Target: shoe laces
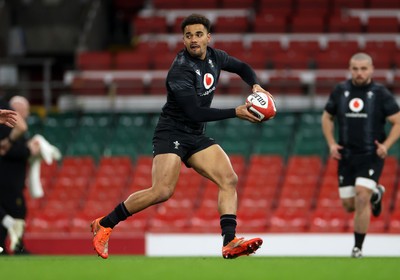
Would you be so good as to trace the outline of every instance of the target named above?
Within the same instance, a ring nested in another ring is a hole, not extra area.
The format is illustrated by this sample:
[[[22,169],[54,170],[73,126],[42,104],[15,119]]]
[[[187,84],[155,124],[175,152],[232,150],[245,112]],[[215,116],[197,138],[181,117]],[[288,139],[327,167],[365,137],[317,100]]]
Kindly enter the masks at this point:
[[[234,248],[240,246],[243,242],[244,244],[244,239],[243,237],[239,238],[236,238],[236,237],[226,245],[228,246],[226,247]]]

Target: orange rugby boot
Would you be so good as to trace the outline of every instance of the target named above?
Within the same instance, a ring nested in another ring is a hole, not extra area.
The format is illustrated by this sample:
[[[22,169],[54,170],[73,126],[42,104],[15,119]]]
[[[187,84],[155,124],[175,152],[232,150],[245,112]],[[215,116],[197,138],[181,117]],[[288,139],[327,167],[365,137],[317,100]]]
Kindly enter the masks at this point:
[[[100,220],[104,217],[100,217],[100,218],[94,220],[91,224],[91,230],[93,234],[93,243],[94,249],[98,254],[100,256],[104,259],[108,258],[108,243],[110,235],[112,231],[112,228],[107,228],[100,225]]]
[[[243,255],[248,255],[253,253],[262,245],[263,241],[261,238],[255,238],[248,240],[244,240],[244,238],[239,238],[235,237],[232,241],[222,248],[222,254],[223,258],[228,259],[233,259]]]

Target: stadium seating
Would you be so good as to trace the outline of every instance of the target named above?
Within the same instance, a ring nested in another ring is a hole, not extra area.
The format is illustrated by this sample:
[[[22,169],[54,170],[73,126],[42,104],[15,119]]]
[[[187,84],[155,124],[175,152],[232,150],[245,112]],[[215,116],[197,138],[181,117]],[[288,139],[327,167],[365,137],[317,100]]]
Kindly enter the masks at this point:
[[[376,9],[399,9],[399,2],[390,0],[280,0],[191,1],[175,0],[152,0],[150,13],[143,1],[118,1],[118,8],[127,10],[123,15],[130,16],[133,44],[127,48],[76,53],[76,71],[70,85],[71,93],[79,95],[109,95],[111,80],[117,95],[165,95],[165,75],[177,51],[182,49],[180,23],[186,13],[202,9],[213,20],[212,44],[247,62],[266,77],[263,86],[275,94],[300,96],[311,93],[298,73],[315,73],[315,94],[327,96],[336,83],[346,78],[342,70],[347,68],[349,57],[358,50],[372,54],[376,69],[388,71],[374,79],[389,84],[387,76],[394,75],[392,85],[398,92],[398,74],[390,72],[400,65],[397,37],[399,23],[396,17],[375,15]],[[246,232],[347,232],[352,231],[352,215],[344,213],[338,193],[335,161],[327,160],[327,148],[320,129],[320,112],[290,113],[282,112],[273,121],[257,126],[235,120],[207,123],[207,135],[216,139],[227,152],[240,179],[238,188],[239,208],[239,230]],[[32,131],[39,132],[61,149],[65,156],[61,163],[43,168],[42,180],[47,196],[38,200],[29,199],[28,204],[31,215],[28,222],[28,232],[64,231],[71,224],[70,232],[86,232],[88,224],[92,219],[114,208],[116,204],[133,192],[151,186],[151,136],[157,117],[141,114],[120,114],[101,116],[70,114],[53,114],[42,120],[32,119]],[[164,232],[182,231],[191,232],[219,232],[219,215],[217,209],[217,197],[218,187],[199,176],[191,169],[183,168],[174,196],[162,207],[151,207],[122,223],[118,228],[121,232],[143,231]],[[400,147],[398,143],[389,152],[392,157],[387,159],[381,182],[386,188],[384,199],[384,215],[371,221],[371,232],[400,233],[400,200],[398,178],[398,160]],[[251,90],[237,77],[221,78],[218,90],[221,95],[244,95]],[[140,12],[131,12],[138,7],[143,8]],[[42,215],[43,210],[52,215]]]
[[[244,232],[347,232],[352,230],[352,214],[346,214],[342,207],[338,194],[336,171],[336,162],[332,160],[324,162],[320,156],[302,156],[289,154],[287,160],[282,155],[272,154],[253,154],[249,157],[238,155],[230,155],[233,166],[241,179],[238,186],[239,210],[239,229]],[[29,215],[27,232],[51,232],[68,231],[78,233],[87,232],[87,226],[93,218],[104,214],[133,192],[151,186],[151,156],[142,156],[133,158],[126,156],[99,157],[98,161],[89,156],[66,156],[59,165],[56,163],[50,166],[43,165],[42,181],[44,185],[46,196],[38,200],[28,198]],[[120,232],[219,232],[219,215],[217,209],[218,187],[182,164],[181,176],[173,197],[161,206],[152,207],[129,219],[118,227]],[[398,206],[400,201],[397,189],[398,159],[392,156],[387,159],[381,182],[386,188],[382,216],[371,220],[371,232],[381,233],[388,232],[398,232]],[[293,120],[289,115],[279,121],[290,125]],[[312,114],[295,119],[300,122],[308,119],[312,122]],[[138,125],[149,121],[139,115],[136,121]],[[127,116],[118,118],[122,122],[132,119]],[[269,180],[261,180],[264,176]]]

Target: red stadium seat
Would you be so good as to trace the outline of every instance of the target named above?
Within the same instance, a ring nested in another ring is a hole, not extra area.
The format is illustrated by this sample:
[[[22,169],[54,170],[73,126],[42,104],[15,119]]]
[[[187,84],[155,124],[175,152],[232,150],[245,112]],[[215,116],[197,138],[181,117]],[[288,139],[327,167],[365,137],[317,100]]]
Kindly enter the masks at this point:
[[[317,76],[315,82],[315,91],[317,95],[329,95],[333,90],[337,83],[341,82],[347,79],[346,78],[343,74],[343,77],[321,77]]]
[[[349,50],[345,51],[341,51],[336,49],[335,48],[330,46],[328,50],[324,52],[321,52],[316,55],[316,64],[318,69],[344,69],[348,68],[350,58],[354,53],[353,51]]]
[[[365,8],[366,6],[366,0],[354,0],[350,1],[346,0],[334,0],[333,3],[333,9],[336,10],[343,10],[351,8]]]
[[[384,69],[390,68],[394,66],[394,57],[398,50],[396,42],[394,40],[390,41],[385,41],[379,40],[381,41],[368,41],[365,43],[365,47],[363,51],[371,55],[372,57],[375,68]]]
[[[178,8],[193,9],[214,9],[218,8],[219,5],[218,0],[206,0],[202,1],[183,1],[183,2],[181,7]]]
[[[322,208],[324,209],[329,208],[333,208],[344,211],[341,200],[339,196],[339,190],[338,183],[334,184],[328,185],[323,185],[317,197],[316,202],[316,208],[318,209]]]
[[[294,95],[303,95],[304,91],[303,85],[298,77],[286,77],[283,75],[279,77],[278,76],[270,78],[268,83],[265,86],[266,90],[267,90],[273,94]]]
[[[328,42],[327,51],[328,53],[326,54],[329,54],[329,51],[340,52],[338,53],[342,52],[346,54],[349,53],[354,53],[359,51],[360,50],[359,46],[358,41],[354,40],[333,40]]]
[[[229,40],[231,41],[215,41],[213,45],[214,48],[219,49],[220,49],[226,52],[230,55],[236,56],[237,54],[241,54],[245,52],[245,48],[242,41],[233,41]]]
[[[152,3],[155,9],[181,9],[186,1],[180,0],[153,0]]]
[[[268,67],[267,62],[266,56],[267,52],[263,51],[256,52],[252,50],[250,51],[244,51],[241,53],[236,54],[238,55],[233,55],[237,58],[245,62],[255,69],[264,69]]]
[[[190,219],[190,224],[188,230],[190,232],[197,232],[202,233],[206,232],[209,233],[220,232],[220,216],[217,210],[217,207],[215,203],[215,207],[211,208],[198,208],[193,214]]]
[[[97,172],[98,175],[104,175],[115,176],[115,175],[119,177],[121,176],[125,176],[129,175],[132,170],[133,166],[132,162],[130,157],[126,156],[111,156],[109,157],[101,157],[98,165]]]
[[[133,51],[136,53],[142,53],[148,55],[153,55],[158,52],[164,53],[170,50],[171,49],[169,44],[167,43],[169,42],[161,41],[140,41],[134,46]]]
[[[134,215],[118,225],[118,232],[126,232],[132,234],[130,233],[141,232],[145,232],[148,228],[150,224],[150,222],[152,218],[155,214],[157,209],[154,205],[144,210],[134,214]]]
[[[219,92],[224,93],[222,94],[237,95],[245,95],[245,94],[250,92],[251,89],[249,87],[241,78],[236,75],[230,77],[228,81],[226,82],[221,81],[220,85],[219,86]]]
[[[250,9],[254,8],[255,0],[223,0],[221,2],[222,4],[222,8],[225,9]]]
[[[271,41],[259,41],[255,38],[256,39],[252,41],[251,46],[251,51],[255,53],[262,52],[264,52],[268,58],[278,53],[283,51],[280,41],[275,40]]]
[[[320,15],[319,13],[317,17],[315,13],[314,16],[304,15],[296,15],[292,18],[291,31],[293,33],[321,33],[325,32],[325,17]]]
[[[92,78],[74,77],[73,81],[72,79],[71,90],[72,92],[77,95],[90,95],[94,96],[99,95],[105,95],[108,93],[108,89],[109,89],[105,83],[103,78],[102,77],[96,78]]]
[[[90,177],[93,174],[95,170],[95,166],[94,161],[91,157],[83,156],[84,157],[65,156],[59,169],[58,177],[69,177],[73,178],[81,176],[87,177],[86,176]]]
[[[153,232],[180,232],[184,231],[188,229],[189,225],[190,218],[192,214],[192,209],[185,209],[183,212],[182,209],[177,208],[173,208],[167,207],[163,204],[158,207],[156,212],[150,220],[149,225],[148,231]]]
[[[270,220],[270,226],[268,230],[270,232],[303,232],[307,231],[309,224],[309,214],[310,214],[308,209],[300,208],[287,208],[281,207],[283,208],[277,208],[272,214]]]
[[[168,29],[166,17],[161,16],[145,17],[138,16],[134,18],[133,19],[132,25],[133,32],[136,36],[144,34],[160,34],[167,33]]]
[[[273,9],[291,10],[293,8],[294,2],[293,0],[259,0],[259,2],[260,10]]]
[[[390,217],[388,227],[388,233],[394,233],[399,234],[400,232],[400,208],[396,209],[398,210],[393,211],[390,215]]]
[[[241,209],[237,217],[237,222],[238,224],[237,231],[241,233],[265,232],[267,228],[270,213],[268,209],[261,208],[257,208],[253,207],[254,208],[241,208]]]
[[[348,221],[352,217],[351,214],[345,212],[345,210],[340,208],[326,208],[322,209],[318,208],[311,214],[310,221],[310,226],[309,231],[312,232],[330,232],[328,233],[336,232],[338,233],[347,231]]]
[[[52,232],[57,233],[64,233],[68,232],[71,222],[71,214],[67,211],[63,212],[59,212],[45,211],[47,212],[38,213],[34,216],[30,218],[27,224],[26,232],[33,233],[48,233]]]
[[[287,18],[288,17],[278,14],[277,14],[266,12],[261,12],[260,14],[256,15],[254,22],[253,28],[253,32],[256,33],[283,33],[287,32],[288,28],[287,23],[288,25]]]
[[[109,212],[113,210],[117,205],[116,201],[106,200],[102,201],[85,199],[83,202],[84,203],[81,208],[75,213],[82,213],[82,212],[91,214],[93,219],[104,215],[106,213],[104,212]],[[118,205],[120,202],[122,201],[118,201]]]
[[[293,51],[301,53],[311,56],[320,51],[321,51],[321,49],[318,41],[315,41],[306,40],[302,41],[290,41],[289,46],[290,50],[295,50]]]
[[[397,17],[369,17],[367,25],[367,31],[370,33],[398,33],[399,29],[399,23]]]
[[[182,34],[181,25],[182,22],[185,18],[185,16],[177,16],[175,19],[175,20],[172,25],[172,33],[177,33]]]
[[[126,96],[129,95],[141,95],[145,94],[146,88],[143,79],[143,77],[135,77],[119,78],[117,77],[113,79],[113,82],[115,86],[117,96],[118,95]]]
[[[318,156],[291,156],[287,164],[287,172],[290,174],[295,174],[299,175],[306,174],[310,174],[311,169],[313,174],[318,174],[322,169],[322,161],[320,157]]]
[[[122,52],[118,52],[115,56],[115,69],[120,70],[147,70],[151,68],[151,61],[149,56],[141,53],[138,53],[130,51],[120,51]]]
[[[373,9],[379,8],[380,9],[399,9],[400,7],[400,1],[396,0],[369,0],[369,7]]]
[[[245,185],[239,197],[238,201],[239,205],[239,209],[245,209],[254,207],[258,208],[262,208],[266,210],[271,209],[276,205],[276,196],[278,187],[276,186],[272,187],[264,186],[261,182],[258,186],[254,185]]]
[[[152,57],[151,63],[154,70],[168,70],[171,66],[176,56],[176,53],[172,52],[155,52]]]
[[[166,95],[166,78],[164,77],[158,78],[160,77],[154,77],[150,82],[147,89],[146,93],[152,95]]]
[[[77,68],[80,70],[107,70],[112,68],[113,66],[113,58],[111,53],[107,51],[95,51],[91,52],[83,52],[78,54],[77,61]]]
[[[304,53],[295,49],[291,48],[287,51],[285,51],[278,53],[274,54],[273,60],[274,68],[281,70],[288,69],[306,69],[311,68],[311,67],[313,60],[311,54]]]
[[[337,173],[337,171],[338,161],[332,158],[330,158],[326,161],[325,168],[325,175],[329,174],[332,175],[336,175]]]
[[[248,20],[246,16],[239,17],[227,16],[219,16],[214,24],[213,29],[214,27],[213,32],[217,34],[220,33],[246,33],[249,29],[249,24]]]
[[[334,14],[328,18],[328,31],[332,33],[358,33],[362,32],[362,25],[361,21],[359,17],[353,17],[345,16],[338,14]]]
[[[328,9],[330,2],[329,0],[297,0],[297,6],[298,10],[309,8],[324,9]]]

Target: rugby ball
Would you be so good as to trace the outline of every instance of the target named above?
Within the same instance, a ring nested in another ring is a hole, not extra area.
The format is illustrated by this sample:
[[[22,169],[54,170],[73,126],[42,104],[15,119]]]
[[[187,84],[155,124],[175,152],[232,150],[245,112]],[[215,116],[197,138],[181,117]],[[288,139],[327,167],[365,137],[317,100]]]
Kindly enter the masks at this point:
[[[256,116],[262,120],[260,121],[266,121],[275,117],[276,113],[276,108],[275,103],[272,97],[269,95],[262,92],[256,92],[249,95],[246,100],[246,103],[252,103],[252,104],[248,109],[250,112]]]

